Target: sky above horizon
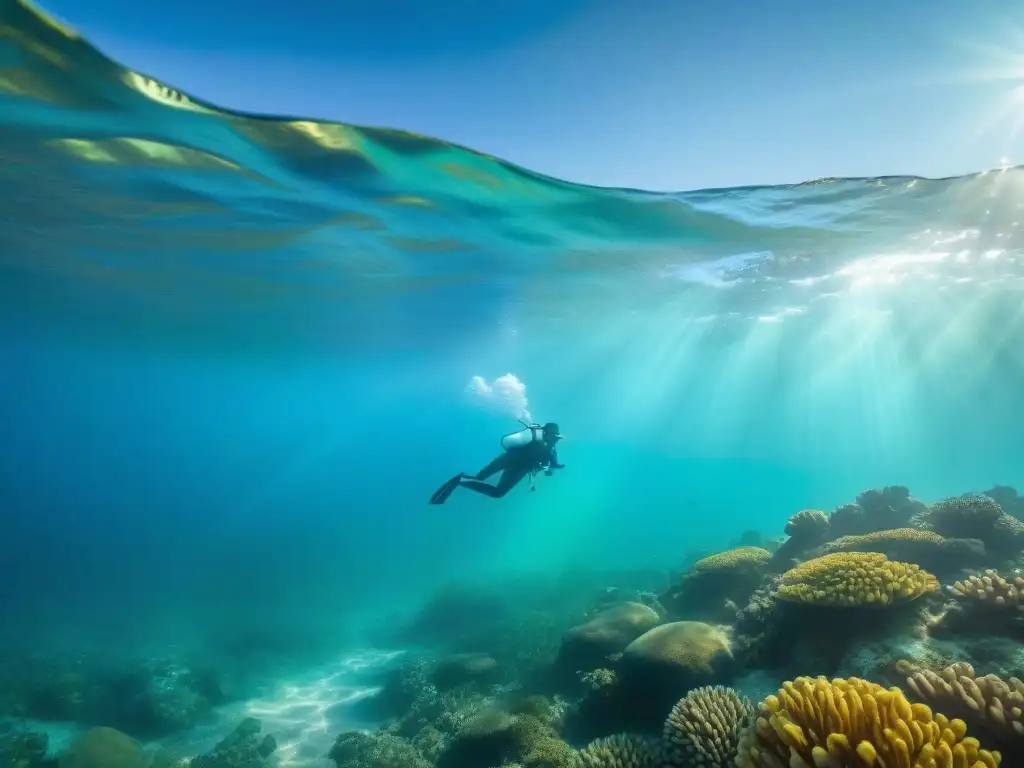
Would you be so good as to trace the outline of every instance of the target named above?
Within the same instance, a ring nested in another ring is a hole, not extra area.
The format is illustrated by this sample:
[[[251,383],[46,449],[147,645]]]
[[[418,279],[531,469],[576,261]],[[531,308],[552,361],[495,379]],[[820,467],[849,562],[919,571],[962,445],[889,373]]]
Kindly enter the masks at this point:
[[[663,190],[787,183],[829,176],[956,175],[1024,161],[1024,22],[1020,22],[1022,2],[965,4],[962,0],[866,0],[858,4],[795,0],[769,4],[738,0],[702,3],[679,0],[436,0],[432,5],[404,0],[331,0],[291,5],[269,0],[178,0],[159,9],[131,0],[42,0],[42,5],[73,25],[110,57],[198,97],[231,109],[408,129],[469,146],[542,173],[581,183]]]

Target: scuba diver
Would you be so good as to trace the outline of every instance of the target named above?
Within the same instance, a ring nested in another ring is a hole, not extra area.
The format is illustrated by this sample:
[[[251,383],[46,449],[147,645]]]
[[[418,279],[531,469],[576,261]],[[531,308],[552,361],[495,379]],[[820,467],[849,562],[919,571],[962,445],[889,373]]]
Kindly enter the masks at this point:
[[[493,498],[502,498],[524,478],[529,475],[531,479],[541,470],[549,477],[553,470],[565,468],[558,461],[556,445],[562,438],[557,423],[550,422],[542,426],[538,424],[524,424],[524,430],[504,436],[500,441],[504,452],[473,476],[461,473],[453,477],[434,493],[429,504],[443,504],[458,487],[469,489]],[[483,481],[498,472],[503,473],[495,486]]]

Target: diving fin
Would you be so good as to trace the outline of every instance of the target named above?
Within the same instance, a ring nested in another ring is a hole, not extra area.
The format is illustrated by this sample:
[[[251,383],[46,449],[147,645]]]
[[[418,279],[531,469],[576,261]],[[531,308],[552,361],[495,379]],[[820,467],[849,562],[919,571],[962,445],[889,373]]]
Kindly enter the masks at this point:
[[[429,504],[436,505],[445,503],[450,496],[459,485],[461,480],[465,477],[465,473],[460,473],[450,479],[435,492],[430,499]]]

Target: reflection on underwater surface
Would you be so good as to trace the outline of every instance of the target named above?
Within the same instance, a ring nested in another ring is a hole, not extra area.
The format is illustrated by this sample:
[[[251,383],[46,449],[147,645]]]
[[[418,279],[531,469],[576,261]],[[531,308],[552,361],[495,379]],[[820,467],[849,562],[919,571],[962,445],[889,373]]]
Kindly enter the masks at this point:
[[[616,614],[614,657],[651,617],[731,623],[731,633],[755,638],[788,557],[765,560],[785,528],[789,561],[820,555],[827,547],[879,548],[952,584],[946,554],[967,569],[1015,567],[1019,499],[997,485],[1021,485],[1020,383],[1024,367],[1024,262],[1019,221],[1024,175],[1013,167],[956,179],[827,179],[794,186],[665,193],[580,187],[432,138],[392,130],[229,113],[108,60],[74,33],[9,0],[0,0],[0,416],[4,424],[0,453],[0,622],[10,642],[0,704],[4,714],[89,725],[115,724],[142,740],[222,738],[232,725],[207,715],[257,713],[285,758],[301,751],[273,718],[290,696],[318,695],[316,711],[349,683],[326,684],[353,647],[432,644],[454,654],[489,653],[504,671],[497,684],[505,694],[581,634],[565,630],[593,617],[604,586],[633,606]],[[486,464],[515,422],[471,408],[463,388],[511,371],[528,383],[530,412],[565,428],[564,471],[500,502],[458,496],[428,513],[425,499],[447,476]],[[386,746],[410,766],[435,757],[483,693],[423,693],[415,754],[402,734]],[[990,490],[1005,512],[978,503],[978,530],[931,524],[898,489],[855,499],[864,488],[903,485],[928,503],[971,490]],[[741,545],[746,570],[697,613],[682,588],[709,567],[700,556]],[[443,594],[426,608],[445,618],[396,633],[404,616],[451,579],[502,594]],[[431,691],[422,668],[408,668],[384,718],[410,715],[409,691]],[[844,662],[808,655],[796,674],[867,668],[853,650]],[[828,519],[804,516],[817,539],[795,536],[785,521],[804,508],[836,509]],[[958,649],[927,646],[934,658],[992,660],[958,639]],[[744,691],[770,692],[783,672],[760,670]],[[603,666],[570,681],[600,689],[609,679]],[[905,588],[940,610],[925,582]],[[455,667],[480,671],[488,662],[459,656]],[[355,738],[338,749],[357,755],[371,747]],[[258,750],[263,735],[245,732],[238,741]],[[829,577],[855,584],[858,568]],[[379,684],[352,679],[353,691]]]

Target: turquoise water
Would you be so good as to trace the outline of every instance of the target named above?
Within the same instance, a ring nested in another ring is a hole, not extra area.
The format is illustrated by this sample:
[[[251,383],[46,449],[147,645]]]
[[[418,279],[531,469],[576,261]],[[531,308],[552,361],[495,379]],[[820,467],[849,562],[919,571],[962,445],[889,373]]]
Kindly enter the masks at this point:
[[[247,631],[336,644],[364,622],[416,604],[441,584],[513,572],[576,573],[609,569],[677,571],[691,552],[727,547],[750,528],[777,537],[789,515],[805,507],[832,509],[869,487],[900,484],[925,501],[1001,484],[1023,486],[1024,265],[1020,225],[1024,175],[1012,167],[961,178],[827,179],[794,186],[661,193],[576,186],[437,139],[393,130],[229,113],[112,62],[70,31],[48,23],[13,0],[0,2],[0,342],[2,628],[18,640],[33,643],[199,643]],[[474,375],[490,382],[510,372],[524,383],[531,415],[562,424],[565,470],[496,501],[461,492],[442,507],[425,504],[432,490],[457,471],[474,471],[496,455],[500,436],[517,428],[514,416],[468,390]]]

